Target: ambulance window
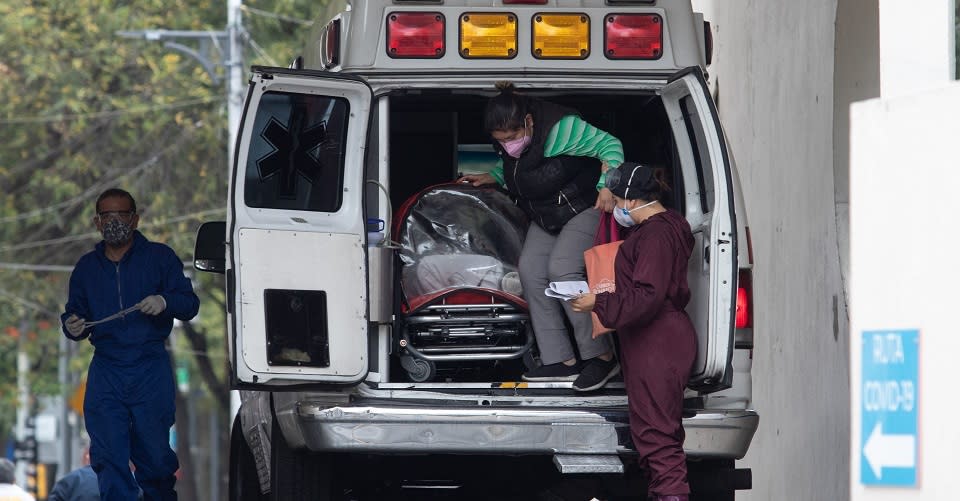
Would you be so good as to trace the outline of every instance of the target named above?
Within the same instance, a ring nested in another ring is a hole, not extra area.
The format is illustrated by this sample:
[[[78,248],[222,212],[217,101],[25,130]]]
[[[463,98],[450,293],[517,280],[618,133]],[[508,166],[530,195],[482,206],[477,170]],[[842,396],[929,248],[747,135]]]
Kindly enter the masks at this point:
[[[680,105],[687,131],[696,164],[697,176],[701,207],[704,213],[709,213],[713,211],[714,197],[714,184],[713,167],[710,160],[708,147],[702,121],[710,117],[702,117],[698,114],[697,109],[690,96],[687,96],[680,101]]]
[[[348,124],[349,104],[346,99],[325,96],[268,92],[260,100],[253,126],[245,171],[244,200],[248,207],[327,212],[336,212],[341,207],[346,133]]]

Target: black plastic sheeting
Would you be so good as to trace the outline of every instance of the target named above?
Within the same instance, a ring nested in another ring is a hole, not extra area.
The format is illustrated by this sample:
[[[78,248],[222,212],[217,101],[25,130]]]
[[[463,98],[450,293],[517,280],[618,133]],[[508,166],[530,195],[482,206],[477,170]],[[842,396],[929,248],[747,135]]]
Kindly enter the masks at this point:
[[[398,241],[401,248],[399,252],[403,267],[401,280],[407,299],[452,288],[465,287],[479,287],[498,290],[517,296],[522,295],[517,268],[529,222],[526,216],[505,193],[494,188],[473,186],[460,184],[439,186],[421,192],[403,211]]]

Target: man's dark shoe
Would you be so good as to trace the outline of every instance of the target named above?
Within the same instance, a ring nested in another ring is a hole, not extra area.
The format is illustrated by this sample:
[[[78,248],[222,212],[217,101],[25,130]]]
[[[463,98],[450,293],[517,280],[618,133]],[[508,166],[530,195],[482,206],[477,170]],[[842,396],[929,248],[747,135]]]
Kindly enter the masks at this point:
[[[573,388],[578,391],[590,391],[598,389],[605,385],[609,380],[620,372],[620,367],[615,357],[609,361],[605,361],[599,358],[594,358],[585,362],[579,376],[575,380],[573,384]]]
[[[529,371],[522,376],[522,379],[526,381],[573,381],[577,379],[581,369],[581,363],[577,363],[571,366],[568,366],[562,363],[543,365]]]

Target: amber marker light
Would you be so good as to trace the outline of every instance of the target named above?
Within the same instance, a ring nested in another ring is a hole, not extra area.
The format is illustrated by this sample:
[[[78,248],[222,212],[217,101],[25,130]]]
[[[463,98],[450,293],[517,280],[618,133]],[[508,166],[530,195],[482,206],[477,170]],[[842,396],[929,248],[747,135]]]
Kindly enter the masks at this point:
[[[537,59],[585,59],[590,54],[590,19],[586,14],[574,13],[552,14],[538,13],[533,16],[532,21],[533,42],[532,46],[533,54]]]
[[[460,31],[459,50],[462,57],[467,58],[492,58],[509,59],[516,56],[518,32],[516,15],[509,13],[466,13],[460,16]]]

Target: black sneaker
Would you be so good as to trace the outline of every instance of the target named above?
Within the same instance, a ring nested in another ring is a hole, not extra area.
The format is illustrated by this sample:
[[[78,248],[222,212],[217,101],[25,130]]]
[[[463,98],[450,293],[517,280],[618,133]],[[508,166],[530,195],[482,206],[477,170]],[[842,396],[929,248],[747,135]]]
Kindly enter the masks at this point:
[[[620,366],[615,357],[609,361],[605,361],[597,357],[589,360],[585,362],[579,376],[575,380],[572,386],[576,391],[591,391],[600,388],[606,384],[608,380],[617,375],[620,371]]]
[[[581,364],[579,361],[570,367],[561,362],[541,366],[529,371],[522,376],[522,379],[526,381],[573,381],[577,379],[581,369]]]

